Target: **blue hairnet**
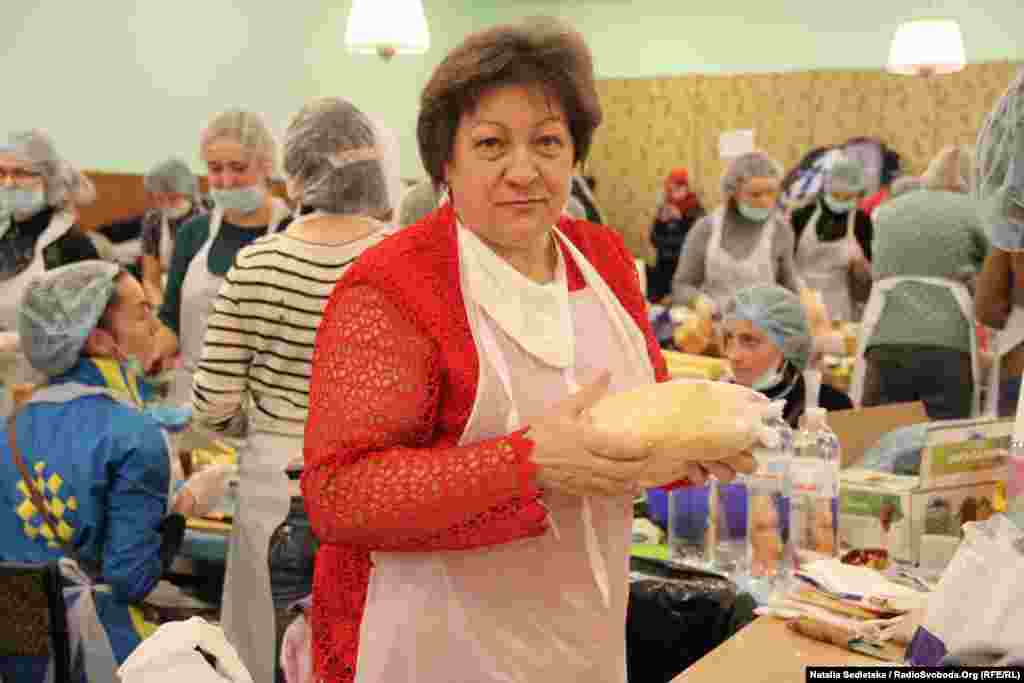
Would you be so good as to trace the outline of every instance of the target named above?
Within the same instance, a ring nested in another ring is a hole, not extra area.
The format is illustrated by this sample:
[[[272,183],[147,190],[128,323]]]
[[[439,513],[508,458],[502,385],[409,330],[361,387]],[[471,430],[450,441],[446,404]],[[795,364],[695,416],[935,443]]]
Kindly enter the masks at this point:
[[[186,163],[178,158],[169,158],[159,163],[148,171],[144,179],[144,187],[147,192],[156,193],[156,192],[180,194],[198,198],[199,188],[198,180]]]
[[[729,165],[721,181],[722,192],[727,197],[733,196],[740,192],[744,184],[752,178],[768,177],[781,179],[783,175],[782,167],[778,163],[762,152],[749,152],[734,159]]]
[[[727,304],[724,315],[724,320],[745,320],[752,323],[768,335],[783,352],[783,356],[801,371],[807,367],[810,358],[813,340],[804,308],[798,296],[789,290],[777,285],[749,287],[740,291]]]
[[[77,362],[89,333],[97,326],[116,290],[116,280],[120,272],[119,265],[99,260],[87,260],[56,268],[34,278],[29,284],[21,301],[18,314],[18,330],[24,352],[35,369],[49,376],[60,375],[72,368]]]
[[[826,192],[862,193],[865,189],[867,182],[863,165],[859,160],[843,155],[835,159],[826,174],[825,183]]]
[[[1021,71],[989,115],[979,135],[976,148],[976,164],[975,191],[982,204],[981,211],[993,245],[1005,251],[1024,251],[1024,70]]]

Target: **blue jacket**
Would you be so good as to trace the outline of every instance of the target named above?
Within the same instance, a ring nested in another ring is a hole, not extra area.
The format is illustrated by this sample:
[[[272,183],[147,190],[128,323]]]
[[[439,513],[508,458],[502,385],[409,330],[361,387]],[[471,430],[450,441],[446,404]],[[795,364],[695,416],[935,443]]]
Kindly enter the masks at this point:
[[[130,603],[141,601],[156,585],[162,574],[159,525],[167,512],[170,464],[166,440],[159,425],[134,405],[103,396],[84,396],[62,404],[50,403],[28,404],[17,419],[17,442],[28,467],[43,486],[48,505],[60,521],[57,532],[70,540],[84,560],[102,567],[103,580],[111,590],[96,593],[97,608],[118,661],[122,662],[141,640],[141,617]],[[8,449],[6,426],[0,430],[0,560],[28,562],[56,561],[64,553],[34,508]],[[65,375],[51,379],[51,384],[73,383],[106,388],[128,397],[140,398],[135,380],[113,361],[83,359]]]

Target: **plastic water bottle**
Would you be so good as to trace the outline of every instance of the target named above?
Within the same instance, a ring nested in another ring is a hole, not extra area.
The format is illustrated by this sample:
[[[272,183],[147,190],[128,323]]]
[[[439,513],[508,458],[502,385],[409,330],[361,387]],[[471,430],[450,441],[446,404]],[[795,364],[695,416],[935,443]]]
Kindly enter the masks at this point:
[[[802,426],[795,439],[795,453],[790,470],[791,493],[790,504],[791,541],[797,568],[804,562],[839,556],[838,529],[838,499],[840,456],[841,452],[838,438],[828,425],[826,419],[827,412],[818,406],[806,409]]]
[[[773,403],[764,423],[776,433],[777,441],[773,446],[755,450],[754,454],[758,464],[758,470],[746,478],[748,521],[744,587],[760,604],[766,602],[777,588],[784,588],[790,578],[792,567],[792,554],[788,545],[789,525],[790,468],[794,452],[794,433],[782,417],[785,401]]]

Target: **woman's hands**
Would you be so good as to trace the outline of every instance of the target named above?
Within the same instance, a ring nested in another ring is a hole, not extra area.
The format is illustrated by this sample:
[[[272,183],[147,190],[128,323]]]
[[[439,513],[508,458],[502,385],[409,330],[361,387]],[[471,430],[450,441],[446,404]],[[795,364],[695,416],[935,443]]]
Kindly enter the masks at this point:
[[[685,462],[685,459],[662,453],[640,440],[598,431],[590,423],[588,410],[607,393],[611,377],[605,370],[597,380],[583,387],[579,392],[558,404],[543,418],[533,423],[525,437],[535,442],[531,460],[538,466],[537,481],[541,487],[576,495],[631,495],[656,482],[687,479],[695,485],[702,485],[711,475],[723,482],[731,481],[738,473],[751,473],[757,468],[752,456],[746,453],[719,460],[703,462]]]

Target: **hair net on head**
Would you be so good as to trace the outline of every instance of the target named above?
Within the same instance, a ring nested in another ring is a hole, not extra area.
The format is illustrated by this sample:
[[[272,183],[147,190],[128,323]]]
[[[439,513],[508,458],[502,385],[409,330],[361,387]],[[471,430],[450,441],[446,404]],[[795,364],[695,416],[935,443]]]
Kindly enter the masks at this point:
[[[967,145],[949,146],[942,149],[930,163],[922,178],[923,186],[930,190],[943,190],[955,192],[969,192],[974,178],[974,147]]]
[[[239,109],[232,109],[217,114],[208,122],[201,135],[200,149],[203,153],[208,145],[219,140],[225,139],[239,143],[252,156],[269,161],[273,167],[277,160],[277,143],[263,117],[255,113]]]
[[[826,192],[861,193],[865,190],[867,181],[863,165],[859,160],[843,155],[834,160],[825,177],[824,188]]]
[[[346,100],[334,97],[317,99],[307,104],[294,116],[285,133],[283,164],[290,192],[302,205],[338,214],[378,214],[393,208],[384,168],[385,151],[377,129],[366,115]]]
[[[119,265],[99,260],[87,260],[56,268],[34,278],[23,295],[18,312],[18,331],[25,354],[35,369],[49,376],[62,374],[74,366],[91,331],[96,328],[116,290],[116,280],[121,271]]]
[[[185,162],[177,158],[169,158],[157,164],[148,171],[144,179],[144,187],[147,192],[154,193],[170,193],[186,195],[198,199],[199,191],[199,184],[197,178]]]
[[[724,320],[745,320],[752,323],[767,334],[783,352],[784,357],[801,371],[808,367],[813,341],[810,328],[804,308],[798,296],[789,290],[777,285],[749,287],[740,291],[726,305]]]
[[[890,198],[895,198],[913,191],[921,190],[923,187],[922,179],[917,176],[911,176],[900,176],[893,181],[890,187]]]
[[[780,165],[763,152],[749,152],[732,160],[727,169],[722,179],[721,184],[722,191],[725,196],[731,197],[739,193],[746,182],[753,178],[765,177],[782,179],[783,171]]]
[[[989,115],[979,135],[976,151],[976,194],[981,203],[981,211],[993,245],[1005,251],[1024,251],[1024,69],[1022,69]]]
[[[94,184],[85,174],[73,166],[65,162],[62,166],[60,173],[66,185],[66,200],[79,207],[87,206],[93,203],[97,197],[97,192]]]
[[[68,191],[68,182],[71,178],[50,137],[42,130],[34,129],[12,133],[8,137],[8,144],[0,147],[0,151],[16,157],[27,163],[37,172],[41,174],[45,182],[47,204],[52,207],[59,207],[67,201]]]

